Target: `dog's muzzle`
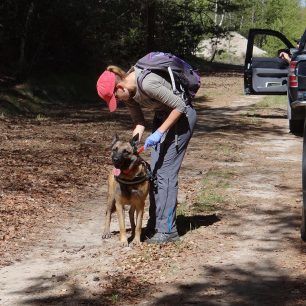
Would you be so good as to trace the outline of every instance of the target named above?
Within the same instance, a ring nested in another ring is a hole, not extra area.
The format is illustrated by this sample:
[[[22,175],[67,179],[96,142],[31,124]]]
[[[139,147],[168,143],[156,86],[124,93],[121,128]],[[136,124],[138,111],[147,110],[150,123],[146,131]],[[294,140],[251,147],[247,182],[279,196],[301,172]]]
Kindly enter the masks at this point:
[[[131,163],[131,159],[129,158],[125,158],[121,155],[114,155],[113,157],[112,155],[112,160],[114,167],[122,170],[128,169]]]

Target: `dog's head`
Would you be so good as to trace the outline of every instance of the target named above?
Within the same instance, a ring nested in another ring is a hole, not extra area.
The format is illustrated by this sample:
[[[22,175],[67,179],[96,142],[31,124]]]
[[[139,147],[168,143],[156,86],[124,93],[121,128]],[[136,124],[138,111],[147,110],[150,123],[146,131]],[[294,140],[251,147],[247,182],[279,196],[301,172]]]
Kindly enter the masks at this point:
[[[116,134],[113,139],[111,147],[111,157],[113,164],[116,169],[125,170],[130,168],[133,163],[137,160],[137,156],[135,153],[137,150],[137,148],[135,152],[135,149],[139,140],[139,134],[135,135],[130,142],[127,142],[119,140],[119,138],[117,134]]]

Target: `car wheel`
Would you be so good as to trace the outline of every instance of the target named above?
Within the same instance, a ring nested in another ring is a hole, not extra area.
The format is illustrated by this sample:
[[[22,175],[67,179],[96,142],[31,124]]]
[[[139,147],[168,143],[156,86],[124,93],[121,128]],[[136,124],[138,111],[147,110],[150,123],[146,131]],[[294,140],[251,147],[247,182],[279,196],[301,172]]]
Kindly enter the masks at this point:
[[[293,119],[289,120],[289,129],[291,133],[297,135],[301,135],[303,134],[304,124],[304,120],[291,120]]]
[[[303,197],[302,212],[301,231],[301,237],[303,241],[306,241],[306,133],[304,133],[303,140],[303,147],[302,166],[302,181]]]

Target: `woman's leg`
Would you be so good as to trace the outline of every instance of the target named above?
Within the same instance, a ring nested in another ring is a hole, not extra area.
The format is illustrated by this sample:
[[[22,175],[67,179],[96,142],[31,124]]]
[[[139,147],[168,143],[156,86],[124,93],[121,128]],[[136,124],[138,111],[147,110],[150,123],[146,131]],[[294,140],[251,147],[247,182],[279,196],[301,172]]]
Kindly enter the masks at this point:
[[[156,176],[157,184],[157,188],[150,191],[150,208],[151,210],[150,219],[153,217],[152,214],[156,213],[156,223],[155,227],[158,233],[173,233],[177,231],[176,226],[176,210],[178,187],[178,175],[186,150],[187,146],[192,135],[196,119],[196,113],[193,108],[187,106],[186,114],[181,117],[175,126],[170,129],[162,143],[153,148],[151,155],[151,169]]]

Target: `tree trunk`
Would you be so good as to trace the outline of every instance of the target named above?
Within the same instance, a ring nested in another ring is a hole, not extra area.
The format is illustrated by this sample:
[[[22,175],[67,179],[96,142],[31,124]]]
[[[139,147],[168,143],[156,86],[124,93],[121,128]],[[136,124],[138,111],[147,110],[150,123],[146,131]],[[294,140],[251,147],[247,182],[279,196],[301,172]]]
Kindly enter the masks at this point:
[[[26,76],[26,70],[27,66],[26,53],[27,41],[30,28],[31,19],[33,14],[34,8],[34,2],[32,1],[29,6],[25,23],[24,30],[21,37],[20,47],[19,62],[18,60],[19,64],[18,78],[23,80]]]
[[[213,51],[212,58],[211,56],[210,62],[213,62],[214,60],[218,50],[218,45],[217,47],[219,39],[218,37],[213,41],[212,42]]]
[[[145,11],[146,17],[146,32],[147,30],[146,37],[146,48],[147,52],[153,51],[154,49],[155,44],[154,40],[155,20],[155,0],[146,0],[145,7],[146,13]]]
[[[216,27],[217,23],[218,11],[218,0],[216,0],[215,4],[214,15],[214,24]]]

